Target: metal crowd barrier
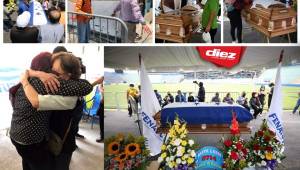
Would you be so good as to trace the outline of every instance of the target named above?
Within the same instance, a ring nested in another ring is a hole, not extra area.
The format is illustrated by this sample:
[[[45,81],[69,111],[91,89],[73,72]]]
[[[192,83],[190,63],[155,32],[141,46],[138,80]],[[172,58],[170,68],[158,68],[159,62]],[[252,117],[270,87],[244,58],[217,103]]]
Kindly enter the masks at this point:
[[[89,42],[102,43],[124,43],[128,42],[128,29],[125,23],[125,22],[120,19],[115,17],[98,15],[88,14],[83,14],[75,12],[68,12],[67,16],[68,24],[68,38],[70,43],[74,43],[78,42],[78,38],[77,33],[78,29],[77,24],[77,15],[88,16],[93,18],[90,21],[90,26],[91,30],[90,34],[90,38]]]

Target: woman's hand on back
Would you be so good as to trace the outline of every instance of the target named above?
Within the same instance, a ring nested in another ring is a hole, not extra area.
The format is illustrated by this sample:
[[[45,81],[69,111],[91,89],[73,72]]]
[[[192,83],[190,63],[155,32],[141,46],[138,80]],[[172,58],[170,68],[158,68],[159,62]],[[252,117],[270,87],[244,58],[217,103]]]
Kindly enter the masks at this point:
[[[60,82],[58,80],[58,76],[55,75],[51,73],[46,73],[42,72],[39,76],[38,78],[43,82],[44,86],[45,87],[47,92],[51,91],[53,93],[57,92],[60,86]]]
[[[24,85],[30,82],[28,82],[29,74],[27,69],[25,72],[21,74],[20,81],[22,85]]]

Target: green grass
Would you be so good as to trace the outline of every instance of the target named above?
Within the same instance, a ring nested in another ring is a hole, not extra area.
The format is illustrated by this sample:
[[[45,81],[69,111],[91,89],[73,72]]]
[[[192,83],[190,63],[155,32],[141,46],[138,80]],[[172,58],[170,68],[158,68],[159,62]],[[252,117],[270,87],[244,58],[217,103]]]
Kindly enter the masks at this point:
[[[232,97],[236,100],[240,93],[243,91],[247,92],[247,98],[250,99],[251,92],[259,90],[260,86],[241,84],[228,83],[224,84],[207,84],[206,82],[205,86],[206,92],[206,101],[209,102],[216,91],[220,93],[221,100],[227,92],[232,92]],[[129,85],[125,84],[121,84],[117,85],[105,85],[105,108],[117,108],[117,100],[120,108],[127,108],[126,95],[126,91]],[[193,92],[195,96],[198,91],[194,84],[153,84],[153,89],[157,89],[163,98],[168,90],[175,96],[177,90],[181,90],[183,92]],[[282,91],[283,93],[283,103],[284,109],[292,109],[294,106],[298,98],[298,92],[300,92],[300,87],[283,87]],[[270,91],[267,87],[266,92]],[[266,101],[267,103],[267,98]]]

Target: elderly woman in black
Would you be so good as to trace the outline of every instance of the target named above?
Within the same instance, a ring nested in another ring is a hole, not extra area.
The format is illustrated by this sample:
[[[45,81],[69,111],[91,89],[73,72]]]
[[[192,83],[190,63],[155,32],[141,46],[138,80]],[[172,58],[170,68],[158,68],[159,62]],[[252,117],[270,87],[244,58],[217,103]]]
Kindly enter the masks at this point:
[[[39,79],[34,77],[29,79],[28,71],[26,71],[21,78],[22,87],[18,89],[15,96],[13,110],[14,110],[11,125],[11,129],[10,133],[11,139],[22,159],[23,169],[26,170],[53,170],[53,166],[52,157],[46,149],[46,144],[49,137],[49,123],[51,111],[39,111],[36,109],[39,105],[38,98],[38,94],[44,95],[48,94],[43,82]],[[49,94],[67,96],[84,96],[88,94],[92,91],[92,85],[85,80],[79,79],[81,73],[80,70],[80,63],[72,54],[66,53],[59,53],[52,57],[53,64],[52,71],[56,73],[59,78],[59,83],[60,85],[57,92],[49,92]],[[63,62],[63,58],[66,61],[70,61],[73,65]]]

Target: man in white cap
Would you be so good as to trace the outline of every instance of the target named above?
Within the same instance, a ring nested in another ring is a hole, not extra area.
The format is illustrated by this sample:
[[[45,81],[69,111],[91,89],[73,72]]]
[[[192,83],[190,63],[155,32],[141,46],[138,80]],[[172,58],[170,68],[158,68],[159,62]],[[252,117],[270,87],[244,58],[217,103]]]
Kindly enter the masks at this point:
[[[30,12],[26,11],[25,10],[22,14],[17,17],[16,26],[15,26],[11,29],[10,36],[12,43],[37,43],[38,41],[38,36],[39,32],[37,28],[35,27],[29,27],[28,24],[30,20],[31,16]]]

